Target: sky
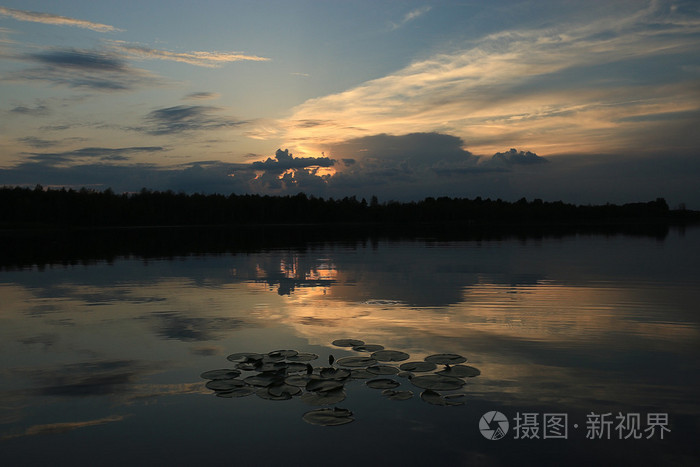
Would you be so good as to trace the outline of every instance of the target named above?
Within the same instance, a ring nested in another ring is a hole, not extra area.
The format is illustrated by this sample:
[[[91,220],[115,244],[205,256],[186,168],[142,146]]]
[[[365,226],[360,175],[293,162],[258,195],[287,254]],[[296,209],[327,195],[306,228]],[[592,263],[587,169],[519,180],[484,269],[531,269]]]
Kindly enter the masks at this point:
[[[181,192],[293,195],[302,192],[318,196],[407,201],[439,196],[497,198],[514,201],[523,197],[583,204],[638,202],[664,197],[672,207],[700,208],[700,2],[694,1],[402,1],[160,1],[0,0],[0,185],[59,187],[135,192],[143,188]]]

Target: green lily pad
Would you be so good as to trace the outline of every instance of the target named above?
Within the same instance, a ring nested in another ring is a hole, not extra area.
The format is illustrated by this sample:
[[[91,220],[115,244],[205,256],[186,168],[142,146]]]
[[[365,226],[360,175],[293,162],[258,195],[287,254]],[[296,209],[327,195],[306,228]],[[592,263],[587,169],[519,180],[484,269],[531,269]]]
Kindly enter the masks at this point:
[[[425,375],[411,378],[410,380],[412,384],[422,389],[441,390],[453,390],[461,388],[465,383],[462,379],[439,375]]]
[[[424,401],[434,405],[443,406],[453,406],[464,405],[464,400],[467,396],[463,394],[443,395],[433,390],[429,389],[425,389],[421,394],[421,399]]]
[[[246,352],[240,353],[234,353],[227,356],[227,360],[234,362],[240,362],[256,360],[261,360],[264,356],[263,354]]]
[[[400,365],[399,368],[404,371],[417,372],[426,372],[435,370],[438,366],[434,363],[424,361],[422,362],[407,362]]]
[[[217,397],[228,398],[236,398],[249,396],[255,392],[254,389],[249,386],[245,386],[243,387],[235,388],[229,391],[218,391],[215,393]]]
[[[365,344],[363,345],[355,346],[352,348],[354,351],[363,352],[374,352],[379,351],[384,349],[384,346],[375,344]]]
[[[368,372],[374,375],[395,375],[399,372],[398,368],[392,366],[386,365],[376,365],[367,368],[367,372]]]
[[[327,426],[334,426],[346,424],[352,422],[354,419],[350,410],[339,408],[326,408],[320,409],[313,410],[304,414],[303,418],[306,422],[314,425]]]
[[[431,362],[437,364],[457,364],[462,363],[467,361],[467,359],[461,355],[448,353],[441,353],[428,356],[424,360],[427,362]]]
[[[217,370],[212,370],[204,372],[200,375],[201,378],[206,379],[212,380],[225,379],[230,379],[237,378],[242,373],[238,370],[234,369],[219,369]]]
[[[370,380],[366,382],[367,386],[374,389],[392,389],[396,387],[400,386],[400,383],[392,379],[386,378],[378,378],[376,379]]]
[[[208,381],[205,385],[207,388],[215,391],[229,391],[239,387],[243,387],[246,386],[246,382],[238,379],[221,379],[215,380]]]
[[[318,359],[320,357],[316,354],[312,353],[303,353],[301,352],[296,355],[287,357],[286,359],[291,362],[306,362]]]
[[[474,367],[465,365],[455,365],[440,371],[436,372],[436,374],[447,376],[460,378],[469,377],[475,377],[481,374],[480,370]]]
[[[402,401],[411,399],[413,396],[413,392],[409,390],[401,391],[397,391],[393,389],[386,389],[382,391],[382,395],[386,397],[391,400]]]
[[[353,347],[363,345],[365,344],[364,341],[353,339],[339,339],[332,342],[332,345],[340,347]]]
[[[342,401],[346,398],[346,393],[341,387],[330,391],[318,392],[307,392],[302,395],[300,399],[305,403],[312,405],[330,405],[338,403]]]
[[[374,359],[369,357],[346,357],[338,359],[337,364],[343,366],[357,368],[362,367],[366,367],[374,365],[378,362]]]
[[[404,352],[393,350],[380,350],[371,354],[371,357],[376,360],[386,362],[397,361],[401,361],[409,359],[410,355]]]

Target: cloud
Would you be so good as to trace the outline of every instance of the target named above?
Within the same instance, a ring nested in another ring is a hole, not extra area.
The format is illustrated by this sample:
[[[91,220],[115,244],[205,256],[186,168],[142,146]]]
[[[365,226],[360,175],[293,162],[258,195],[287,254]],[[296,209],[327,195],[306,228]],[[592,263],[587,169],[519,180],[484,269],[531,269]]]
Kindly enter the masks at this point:
[[[38,103],[36,106],[32,107],[20,106],[16,106],[9,111],[16,114],[24,115],[33,116],[46,116],[51,114],[51,109],[46,105],[42,103]]]
[[[2,79],[6,81],[45,81],[74,88],[85,88],[104,91],[117,91],[130,90],[142,85],[159,83],[157,78],[145,71],[131,67],[122,56],[112,52],[69,48],[48,50],[36,53],[28,53],[12,57],[20,60],[35,63],[37,67],[22,70],[6,74]]]
[[[391,29],[394,30],[399,28],[425,14],[433,8],[430,6],[426,6],[412,10],[404,15],[404,17],[397,23],[391,23]]]
[[[109,25],[83,20],[50,14],[48,13],[36,12],[0,7],[0,15],[12,18],[19,21],[23,21],[47,24],[76,27],[101,32],[118,32],[124,30]]]
[[[105,395],[126,392],[148,369],[148,365],[141,362],[130,360],[105,361],[71,364],[38,373],[34,376],[38,386],[37,393],[44,395],[82,397],[90,395]]]
[[[226,333],[248,325],[249,324],[237,318],[227,317],[215,317],[211,318],[186,316],[180,313],[170,312],[160,312],[149,315],[148,320],[153,322],[158,334],[167,339],[173,339],[188,342],[209,341],[223,338]]]
[[[697,59],[700,19],[653,7],[629,13],[613,15],[589,23],[550,25],[546,28],[510,30],[488,35],[466,44],[460,49],[434,54],[386,76],[371,80],[342,92],[308,100],[294,109],[291,117],[279,121],[286,146],[303,153],[326,151],[333,144],[368,135],[434,132],[460,136],[476,153],[491,154],[503,149],[503,143],[535,149],[546,154],[616,151],[624,148],[645,151],[650,147],[646,142],[640,143],[635,136],[655,136],[657,144],[669,145],[663,132],[642,116],[675,112],[680,118],[674,125],[686,125],[700,106],[699,71],[688,68],[686,64]],[[686,141],[676,141],[678,145],[688,146]]]
[[[490,161],[496,163],[509,165],[516,164],[526,165],[546,163],[549,161],[545,158],[541,157],[536,154],[529,151],[518,151],[512,147],[509,151],[496,153],[492,157]]]
[[[261,162],[252,162],[251,167],[256,170],[261,170],[278,174],[290,169],[294,169],[305,168],[313,166],[324,167],[332,167],[336,162],[328,157],[295,157],[289,153],[289,149],[282,150],[278,149],[275,154],[275,159],[269,158]]]
[[[187,95],[184,99],[187,100],[207,100],[216,99],[220,97],[220,94],[211,92],[194,92],[196,93],[191,93]]]
[[[204,51],[182,52],[176,52],[154,49],[146,46],[114,41],[113,48],[123,53],[131,58],[142,60],[166,60],[179,62],[199,66],[213,68],[221,66],[224,64],[241,61],[268,61],[271,59],[253,55],[249,55],[238,52],[222,52],[216,51],[212,52]]]
[[[87,147],[69,151],[49,153],[27,153],[30,155],[29,160],[51,164],[75,162],[83,158],[98,159],[102,161],[124,161],[129,159],[127,155],[135,153],[151,153],[164,151],[165,148],[158,146],[151,146],[147,147],[131,147],[119,148]],[[43,140],[38,143],[43,144]]]
[[[185,132],[217,129],[238,126],[248,122],[214,115],[214,113],[222,110],[221,108],[210,106],[188,105],[181,105],[170,107],[157,109],[149,113],[145,118],[147,125],[136,129],[154,135],[162,135],[179,134]]]

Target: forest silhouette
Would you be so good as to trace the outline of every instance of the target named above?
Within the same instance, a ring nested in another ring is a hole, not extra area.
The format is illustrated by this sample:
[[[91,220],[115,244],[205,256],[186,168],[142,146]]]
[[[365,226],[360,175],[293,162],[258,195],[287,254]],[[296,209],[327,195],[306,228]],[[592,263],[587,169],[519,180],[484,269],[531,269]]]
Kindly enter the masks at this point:
[[[38,185],[34,188],[6,187],[0,189],[0,223],[4,228],[42,226],[95,227],[165,226],[268,224],[421,224],[440,223],[474,225],[575,225],[641,223],[664,223],[697,220],[698,212],[683,209],[671,210],[663,197],[652,201],[617,205],[573,205],[561,201],[549,202],[539,199],[510,202],[499,199],[432,197],[419,201],[404,202],[390,201],[380,202],[375,195],[369,201],[352,197],[326,199],[300,193],[293,196],[274,196],[251,194],[190,194],[142,189],[139,193],[118,194],[109,189],[102,191],[85,189],[45,189]]]

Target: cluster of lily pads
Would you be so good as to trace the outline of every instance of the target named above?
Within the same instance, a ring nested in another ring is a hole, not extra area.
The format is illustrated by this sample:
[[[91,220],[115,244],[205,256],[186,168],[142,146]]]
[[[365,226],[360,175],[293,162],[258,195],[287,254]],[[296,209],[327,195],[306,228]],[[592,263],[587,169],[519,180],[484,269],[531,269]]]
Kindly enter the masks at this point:
[[[227,356],[233,367],[203,372],[200,377],[209,380],[205,386],[214,391],[216,396],[224,398],[238,398],[254,394],[266,400],[287,400],[298,396],[304,402],[313,406],[332,406],[346,399],[345,384],[353,380],[366,380],[366,387],[382,390],[382,395],[391,400],[399,401],[411,399],[414,394],[411,390],[400,390],[401,382],[392,377],[404,378],[414,386],[423,390],[420,395],[421,400],[434,405],[451,406],[464,404],[466,396],[462,393],[442,393],[461,389],[466,383],[465,379],[477,376],[481,373],[477,368],[463,364],[467,359],[461,355],[446,353],[430,355],[422,361],[409,361],[410,355],[402,351],[388,350],[378,344],[367,344],[357,339],[339,339],[332,342],[334,346],[348,348],[365,355],[343,357],[336,360],[330,355],[327,367],[314,367],[311,363],[319,358],[317,354],[300,352],[293,350],[276,350],[265,354],[248,352],[235,353]],[[335,407],[326,407],[309,411],[302,416],[305,421],[312,424],[326,426],[340,425],[352,422],[354,418],[351,410]]]

